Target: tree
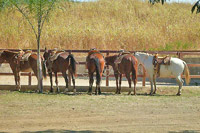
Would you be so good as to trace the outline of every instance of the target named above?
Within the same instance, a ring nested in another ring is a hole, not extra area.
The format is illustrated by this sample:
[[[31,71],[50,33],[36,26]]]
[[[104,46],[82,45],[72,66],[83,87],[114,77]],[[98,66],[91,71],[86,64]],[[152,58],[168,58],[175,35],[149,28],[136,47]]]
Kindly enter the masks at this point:
[[[9,6],[10,7],[15,7],[23,16],[27,21],[31,27],[32,30],[35,35],[36,40],[37,44],[37,56],[38,54],[37,61],[38,79],[38,87],[41,93],[43,92],[43,83],[42,72],[40,54],[40,40],[43,27],[46,20],[48,19],[50,11],[53,9],[55,4],[58,0],[0,0],[0,9],[2,9]],[[36,23],[33,22],[37,21],[36,22]]]
[[[166,0],[149,0],[149,3],[153,5],[156,3],[160,3],[161,2],[163,6],[164,2],[166,2]]]
[[[195,8],[197,9],[196,12],[196,14],[200,12],[200,0],[198,0],[193,6],[191,10],[192,14],[194,12]]]

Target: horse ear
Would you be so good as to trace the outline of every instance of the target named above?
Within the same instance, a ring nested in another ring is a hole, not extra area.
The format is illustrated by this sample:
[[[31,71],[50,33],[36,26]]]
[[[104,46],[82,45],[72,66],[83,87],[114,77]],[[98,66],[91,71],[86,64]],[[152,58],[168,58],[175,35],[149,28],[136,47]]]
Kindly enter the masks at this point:
[[[47,49],[45,45],[45,52],[47,52]]]

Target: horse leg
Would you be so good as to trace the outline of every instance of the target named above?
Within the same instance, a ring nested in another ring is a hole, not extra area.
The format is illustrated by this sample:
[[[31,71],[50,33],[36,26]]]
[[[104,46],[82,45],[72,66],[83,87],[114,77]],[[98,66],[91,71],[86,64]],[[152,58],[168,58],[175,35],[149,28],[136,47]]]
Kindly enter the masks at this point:
[[[73,86],[73,91],[75,95],[76,93],[75,82],[75,78],[73,72],[71,70],[70,73],[72,78]]]
[[[50,92],[53,93],[53,85],[52,76],[52,72],[49,72],[50,79],[51,89],[50,87]]]
[[[118,94],[122,93],[121,92],[121,86],[122,78],[122,74],[118,74],[120,75],[119,81],[119,85]]]
[[[114,74],[116,81],[116,90],[115,94],[118,94],[119,89],[118,84],[118,73],[116,71]]]
[[[127,73],[125,75],[128,81],[129,87],[131,89],[131,81],[130,75],[131,74]],[[131,90],[130,90],[129,89],[128,95],[132,94],[131,93]]]
[[[99,96],[101,94],[100,85],[100,81],[98,81],[97,80],[96,85],[95,95],[97,95],[97,91],[98,91]],[[97,90],[97,89],[98,89],[99,90]]]
[[[96,86],[95,91],[95,95],[97,95],[97,91],[99,86],[99,84],[96,80]]]
[[[19,73],[14,72],[15,83],[16,85],[16,90],[20,91],[20,86],[21,88],[19,81],[20,80],[19,77]]]
[[[65,91],[63,92],[68,92],[68,74],[67,76],[66,71],[65,71],[63,72],[62,73],[63,78],[64,77],[66,85]]]
[[[55,81],[57,89],[57,93],[60,93],[60,90],[58,84],[58,77],[57,72],[54,72],[55,76]]]
[[[15,82],[16,88],[17,89],[18,84],[17,79],[17,75],[18,74],[14,73]]]
[[[181,89],[184,81],[182,79],[180,75],[177,77],[176,76],[176,80],[179,86],[178,93],[175,95],[180,96],[181,94]]]
[[[136,95],[136,83],[137,83],[136,79],[133,80],[134,86],[134,95]]]
[[[134,86],[134,90],[132,91],[134,91],[134,95],[136,95],[136,88],[137,78],[136,74],[132,73],[132,78]],[[134,75],[133,76],[133,74],[134,74]]]
[[[17,75],[18,79],[18,90],[20,91],[21,90],[20,77],[21,74],[20,73],[17,74],[18,76]]]
[[[151,77],[149,77],[150,84],[151,86],[151,90],[150,95],[154,94],[153,93],[153,83],[154,83]]]
[[[90,94],[91,96],[92,92],[92,88],[94,80],[93,77],[93,73],[89,73],[89,79],[90,77],[89,82],[89,87],[88,94]]]
[[[153,79],[153,81],[155,89],[153,92],[153,94],[156,94],[157,89],[156,84],[156,76],[154,76]]]
[[[98,85],[98,94],[101,95],[101,92],[100,85]]]

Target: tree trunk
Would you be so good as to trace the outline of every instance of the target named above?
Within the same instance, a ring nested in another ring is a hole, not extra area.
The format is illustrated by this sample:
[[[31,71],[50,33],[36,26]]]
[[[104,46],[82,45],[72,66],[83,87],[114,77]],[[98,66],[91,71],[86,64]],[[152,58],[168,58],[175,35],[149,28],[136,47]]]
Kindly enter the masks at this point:
[[[42,92],[43,94],[43,84],[42,69],[41,65],[40,50],[40,34],[37,39],[37,68],[38,72],[37,70],[38,80],[38,88],[41,94]]]

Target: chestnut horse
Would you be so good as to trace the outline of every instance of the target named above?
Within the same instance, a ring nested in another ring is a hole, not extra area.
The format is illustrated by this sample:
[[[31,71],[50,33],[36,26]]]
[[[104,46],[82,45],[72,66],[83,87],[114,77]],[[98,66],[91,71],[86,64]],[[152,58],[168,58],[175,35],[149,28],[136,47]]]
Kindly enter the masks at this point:
[[[136,95],[136,90],[137,76],[137,72],[138,62],[136,58],[131,54],[128,54],[124,55],[120,55],[123,57],[118,57],[120,56],[118,55],[109,56],[105,57],[106,65],[111,65],[114,71],[114,75],[116,80],[116,94],[120,94],[121,88],[122,73],[123,75],[124,73],[127,79],[129,84],[129,88],[131,88],[131,82],[130,73],[132,73],[132,78],[134,85],[134,95]],[[117,58],[122,58],[119,60],[121,61],[117,63],[115,62],[119,59]],[[120,76],[119,81],[119,87],[118,84],[118,76]],[[130,90],[129,95],[131,92]]]
[[[33,53],[30,54],[27,58],[27,60],[22,60],[22,57],[24,53],[23,51],[16,52],[5,50],[0,54],[0,64],[3,63],[9,63],[10,66],[14,75],[15,81],[16,86],[19,91],[20,91],[21,87],[20,82],[20,72],[31,72],[33,69],[33,71],[37,78],[37,54]],[[43,58],[41,58],[41,63],[43,67],[42,67],[43,72],[43,76],[46,77],[46,69],[43,60]]]
[[[93,77],[94,72],[96,72],[96,84],[95,95],[100,94],[101,94],[100,85],[101,79],[105,64],[105,61],[103,55],[98,51],[93,49],[91,50],[90,50],[86,59],[86,68],[88,69],[89,81],[89,87],[88,94],[92,94],[92,88],[94,80]]]
[[[60,72],[61,72],[63,77],[64,77],[66,84],[66,92],[68,89],[68,76],[66,72],[67,70],[69,71],[71,76],[72,76],[73,88],[74,94],[76,93],[75,84],[76,65],[76,61],[73,55],[63,51],[56,51],[56,53],[55,54],[53,50],[47,50],[45,47],[45,51],[43,56],[46,62],[46,64],[50,78],[51,88],[50,87],[50,92],[53,92],[52,72],[54,72],[55,76],[55,81],[57,89],[57,92],[60,92],[60,90],[58,86],[58,77],[57,73]]]

